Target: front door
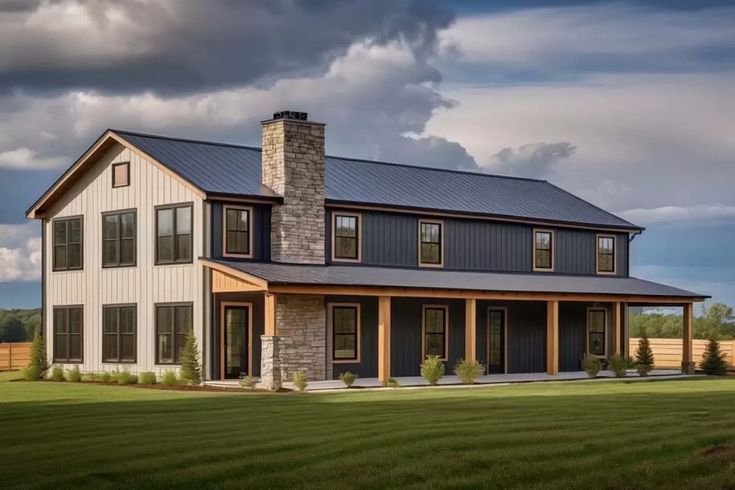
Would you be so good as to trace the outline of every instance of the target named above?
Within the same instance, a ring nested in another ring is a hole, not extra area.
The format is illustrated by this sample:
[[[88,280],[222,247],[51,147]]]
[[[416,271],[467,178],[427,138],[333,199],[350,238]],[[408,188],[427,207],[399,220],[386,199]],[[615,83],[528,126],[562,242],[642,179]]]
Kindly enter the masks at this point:
[[[501,374],[505,373],[505,333],[506,311],[503,309],[491,309],[488,313],[488,374]]]
[[[223,340],[223,365],[224,371],[223,378],[235,379],[249,375],[249,366],[248,347],[250,339],[248,338],[249,320],[249,306],[225,306],[223,318],[224,325]]]

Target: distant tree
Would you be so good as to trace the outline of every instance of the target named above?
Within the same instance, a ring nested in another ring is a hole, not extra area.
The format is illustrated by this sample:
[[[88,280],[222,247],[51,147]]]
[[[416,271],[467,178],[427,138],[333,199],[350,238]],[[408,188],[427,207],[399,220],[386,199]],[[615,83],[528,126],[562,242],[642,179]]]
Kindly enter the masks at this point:
[[[629,331],[631,337],[641,337],[646,336],[650,338],[682,338],[683,332],[682,318],[681,314],[661,313],[643,313],[641,309],[631,309],[629,311]],[[694,337],[699,339],[716,338],[723,340],[735,339],[735,317],[730,306],[720,303],[715,303],[704,306],[702,315],[694,318],[693,331]]]
[[[26,340],[26,331],[22,321],[16,316],[11,314],[6,316],[0,324],[0,342],[21,342]]]
[[[727,340],[735,338],[735,318],[733,315],[733,309],[729,306],[722,303],[712,303],[712,305],[703,305],[703,314],[695,320],[694,327],[694,334],[696,338],[715,338],[723,340]]]
[[[715,339],[710,339],[704,352],[702,358],[700,365],[700,367],[707,375],[725,375],[727,372],[727,365],[725,360],[726,354],[721,352],[719,342]]]

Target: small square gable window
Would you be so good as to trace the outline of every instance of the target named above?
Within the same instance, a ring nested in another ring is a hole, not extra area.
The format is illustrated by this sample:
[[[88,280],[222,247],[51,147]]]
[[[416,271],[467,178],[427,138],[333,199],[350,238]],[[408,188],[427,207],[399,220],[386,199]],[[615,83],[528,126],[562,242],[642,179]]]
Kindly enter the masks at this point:
[[[112,164],[112,186],[113,188],[129,186],[130,184],[130,171],[129,162],[123,162],[125,163]]]

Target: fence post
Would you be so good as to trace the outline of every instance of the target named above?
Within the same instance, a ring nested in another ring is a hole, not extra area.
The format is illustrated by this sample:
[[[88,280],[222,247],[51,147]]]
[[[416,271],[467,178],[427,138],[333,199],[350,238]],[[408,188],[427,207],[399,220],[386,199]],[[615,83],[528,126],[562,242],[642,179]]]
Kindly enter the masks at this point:
[[[9,371],[12,370],[13,366],[12,353],[12,342],[10,343],[8,343],[8,369]]]

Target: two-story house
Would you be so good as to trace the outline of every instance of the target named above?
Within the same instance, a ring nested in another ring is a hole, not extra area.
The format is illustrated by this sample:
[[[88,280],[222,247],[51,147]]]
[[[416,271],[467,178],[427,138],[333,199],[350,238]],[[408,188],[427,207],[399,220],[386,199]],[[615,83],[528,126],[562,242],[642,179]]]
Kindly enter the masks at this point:
[[[206,378],[221,379],[253,375],[272,388],[297,369],[313,380],[333,379],[346,369],[368,378],[414,376],[424,356],[439,355],[451,368],[460,358],[480,360],[491,373],[578,371],[584,354],[606,357],[627,352],[627,305],[684,306],[684,371],[692,370],[691,343],[692,305],[706,296],[629,276],[629,243],[644,230],[545,181],[325,156],[325,124],[309,121],[304,113],[283,112],[262,123],[263,149],[108,130],[28,210],[28,217],[41,220],[43,231],[43,302],[45,338],[54,363],[80,365],[83,371],[124,370],[135,372],[176,368],[186,333],[193,329],[199,340]]]

